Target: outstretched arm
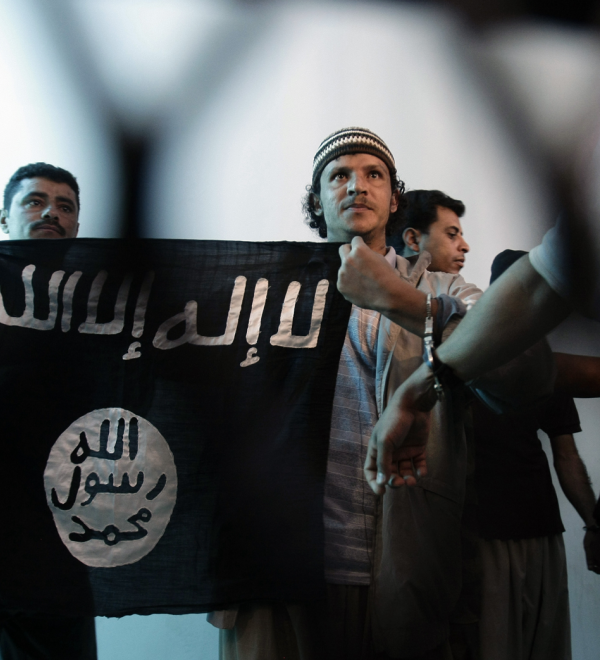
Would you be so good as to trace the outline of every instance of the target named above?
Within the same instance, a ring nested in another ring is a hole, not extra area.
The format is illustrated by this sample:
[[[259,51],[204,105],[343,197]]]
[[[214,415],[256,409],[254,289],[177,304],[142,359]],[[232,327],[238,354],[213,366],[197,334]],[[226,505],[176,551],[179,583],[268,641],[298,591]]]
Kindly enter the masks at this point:
[[[567,317],[571,310],[570,304],[558,296],[537,272],[525,256],[508,269],[485,293],[463,320],[455,332],[436,350],[440,360],[452,368],[457,376],[464,381],[469,381],[507,362],[531,346]]]
[[[437,351],[440,360],[451,368],[462,381],[469,381],[517,356],[561,322],[570,313],[570,305],[556,294],[531,265],[527,256],[507,270],[486,292],[450,337]],[[375,427],[370,442],[364,474],[375,493],[381,493],[392,476],[393,457],[402,447],[408,436],[412,445],[425,445],[427,434],[423,418],[435,404],[432,371],[423,363],[403,384],[395,393]]]

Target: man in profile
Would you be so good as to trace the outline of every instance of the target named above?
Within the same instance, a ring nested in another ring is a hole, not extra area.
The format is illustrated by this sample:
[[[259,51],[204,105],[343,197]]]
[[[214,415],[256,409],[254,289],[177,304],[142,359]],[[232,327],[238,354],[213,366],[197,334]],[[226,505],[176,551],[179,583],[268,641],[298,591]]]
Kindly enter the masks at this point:
[[[431,271],[458,274],[464,266],[466,254],[471,250],[464,237],[460,219],[465,214],[465,206],[462,201],[454,199],[439,190],[411,190],[405,194],[408,204],[406,211],[406,219],[402,228],[397,234],[390,236],[389,243],[399,254],[406,258],[414,257],[426,250],[431,256],[431,262],[427,269]]]
[[[11,177],[4,190],[3,208],[0,214],[0,226],[11,240],[74,238],[78,235],[80,202],[79,187],[75,177],[68,171],[49,164],[38,162],[21,167]],[[0,657],[4,660],[30,660],[40,658],[60,658],[64,660],[96,660],[97,655],[94,617],[53,617],[45,615],[33,615],[17,612],[0,611]]]
[[[573,398],[558,393],[536,407],[497,415],[477,400],[472,403],[475,464],[473,485],[477,494],[473,501],[467,498],[469,528],[477,529],[477,537],[465,533],[466,557],[480,556],[480,571],[475,571],[471,561],[465,564],[468,579],[463,578],[463,596],[457,615],[461,625],[455,627],[454,636],[459,629],[476,657],[480,652],[482,659],[524,657],[536,652],[542,657],[571,658],[567,570],[562,539],[563,527],[547,459],[537,436],[538,427],[544,430],[550,438],[555,468],[565,495],[580,514],[587,528],[596,528],[593,515],[595,499],[585,467],[578,453],[572,434],[581,430]],[[464,241],[459,219],[464,213],[464,204],[436,190],[415,190],[407,193],[408,204],[405,227],[389,241],[405,258],[426,249],[432,256],[432,269],[454,273],[461,269],[468,247]],[[493,260],[491,284],[506,268],[527,253],[506,249]],[[475,637],[464,624],[478,620],[480,647]],[[481,614],[470,607],[478,598],[481,589]],[[586,533],[586,553],[590,562],[589,543],[594,531]]]

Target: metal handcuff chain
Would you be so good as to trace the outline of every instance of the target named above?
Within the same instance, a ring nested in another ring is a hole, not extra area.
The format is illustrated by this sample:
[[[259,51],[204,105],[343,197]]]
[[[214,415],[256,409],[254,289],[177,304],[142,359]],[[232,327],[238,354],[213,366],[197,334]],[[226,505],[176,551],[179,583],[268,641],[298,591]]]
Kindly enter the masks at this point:
[[[434,391],[439,402],[444,398],[444,392],[443,387],[438,376],[440,369],[446,366],[441,363],[435,354],[434,347],[433,333],[432,298],[432,294],[428,292],[426,300],[426,311],[425,330],[423,340],[424,351],[423,354],[423,360],[427,366],[431,369],[434,379]],[[437,361],[439,366],[435,367]]]

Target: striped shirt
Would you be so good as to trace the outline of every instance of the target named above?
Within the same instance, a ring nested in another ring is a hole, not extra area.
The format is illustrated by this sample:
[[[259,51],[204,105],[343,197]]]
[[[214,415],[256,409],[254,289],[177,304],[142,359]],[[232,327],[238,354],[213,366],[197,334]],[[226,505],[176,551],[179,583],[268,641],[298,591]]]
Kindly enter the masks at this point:
[[[324,501],[325,551],[325,577],[327,582],[337,584],[366,585],[370,584],[375,526],[376,497],[364,479],[363,468],[368,442],[377,419],[375,385],[377,336],[381,317],[379,313],[353,306],[339,365],[333,407]],[[385,258],[395,266],[396,262],[395,251],[391,247]]]

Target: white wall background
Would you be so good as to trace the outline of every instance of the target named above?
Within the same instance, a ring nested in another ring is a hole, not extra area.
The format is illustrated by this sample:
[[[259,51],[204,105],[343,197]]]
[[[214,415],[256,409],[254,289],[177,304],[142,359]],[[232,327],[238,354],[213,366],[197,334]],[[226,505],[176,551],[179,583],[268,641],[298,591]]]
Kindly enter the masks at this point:
[[[157,150],[148,207],[149,235],[242,240],[319,240],[304,224],[299,200],[310,179],[312,159],[321,140],[336,129],[351,125],[367,126],[382,136],[395,154],[399,174],[410,188],[438,188],[468,202],[464,226],[469,240],[475,247],[464,272],[477,282],[487,282],[490,263],[499,245],[530,248],[540,240],[548,213],[542,204],[532,164],[528,164],[498,120],[497,114],[459,47],[464,34],[448,17],[415,8],[355,4],[323,3],[313,5],[277,3],[276,9],[265,8],[222,33],[233,42],[234,55],[223,67],[220,47],[189,81],[187,97],[162,124],[162,140]],[[212,71],[217,62],[225,69],[218,81],[213,80]],[[510,191],[510,213],[506,207],[506,191]],[[173,215],[172,208],[186,209]]]
[[[0,185],[2,189],[17,167],[42,160],[74,172],[81,189],[81,237],[110,237],[116,233],[115,221],[120,192],[118,187],[119,167],[108,131],[108,120],[96,99],[82,93],[72,75],[63,50],[56,45],[69,38],[56,29],[56,25],[46,23],[33,0],[7,0],[0,4]]]
[[[504,248],[529,249],[538,242],[552,216],[534,158],[524,152],[522,135],[544,140],[550,152],[559,153],[580,121],[596,88],[597,44],[589,35],[537,26],[504,27],[474,41],[451,17],[413,6],[332,2],[259,4],[242,8],[230,1],[205,0],[53,0],[52,9],[71,16],[65,31],[35,0],[4,0],[0,5],[0,186],[22,164],[42,159],[72,170],[82,185],[82,236],[114,236],[120,170],[109,129],[115,118],[135,132],[150,131],[157,138],[144,202],[148,236],[240,240],[319,240],[304,226],[299,200],[310,177],[313,154],[324,136],[346,125],[364,125],[382,135],[396,157],[399,173],[410,188],[438,188],[468,204],[463,226],[471,249],[463,275],[481,286],[487,284],[491,259]],[[97,620],[100,660],[217,659],[217,632],[199,615],[157,616]],[[586,570],[583,556],[581,521],[561,496],[570,577],[574,652],[575,660],[596,660],[600,643],[600,578]],[[577,439],[597,491],[600,486],[599,401],[577,401],[585,431]],[[553,340],[562,350],[600,355],[597,325],[579,322],[558,331]],[[506,105],[496,105],[489,94],[489,74],[482,74],[481,66],[492,61],[504,75],[506,88],[517,92]],[[519,134],[506,130],[516,107],[526,121]],[[81,47],[92,66],[82,76]]]

